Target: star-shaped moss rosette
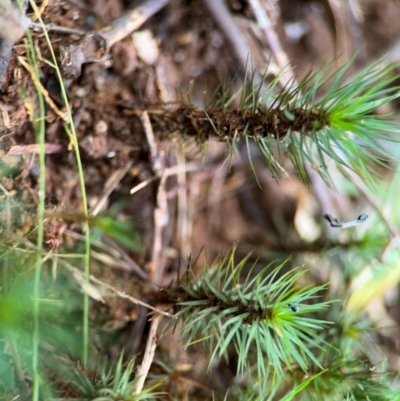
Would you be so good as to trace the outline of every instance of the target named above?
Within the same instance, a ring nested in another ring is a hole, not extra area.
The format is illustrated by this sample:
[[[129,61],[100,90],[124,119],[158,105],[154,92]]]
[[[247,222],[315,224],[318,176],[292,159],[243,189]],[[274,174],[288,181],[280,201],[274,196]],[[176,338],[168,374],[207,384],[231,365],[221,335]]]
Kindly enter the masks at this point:
[[[330,346],[322,341],[318,332],[329,323],[312,317],[313,312],[327,309],[329,302],[313,303],[325,286],[316,286],[296,287],[296,282],[307,271],[295,269],[282,274],[283,263],[276,268],[266,267],[254,275],[254,266],[241,280],[243,269],[248,263],[249,256],[235,264],[234,258],[235,248],[214,265],[206,264],[204,268],[197,276],[190,267],[187,279],[180,282],[176,292],[175,304],[177,309],[176,316],[183,321],[183,326],[179,332],[187,346],[202,341],[210,351],[210,362],[216,357],[227,357],[229,345],[233,343],[238,356],[237,373],[243,373],[249,363],[249,358],[255,358],[259,377],[267,377],[272,371],[280,377],[284,376],[284,368],[298,366],[302,371],[307,371],[310,360],[319,367],[320,363],[312,352],[326,349]]]

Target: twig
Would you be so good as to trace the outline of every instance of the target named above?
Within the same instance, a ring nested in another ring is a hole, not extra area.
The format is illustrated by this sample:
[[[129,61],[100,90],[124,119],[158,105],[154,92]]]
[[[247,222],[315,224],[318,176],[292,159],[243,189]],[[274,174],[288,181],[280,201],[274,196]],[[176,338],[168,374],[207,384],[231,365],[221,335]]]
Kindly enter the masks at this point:
[[[137,371],[138,382],[134,394],[140,394],[143,388],[144,383],[146,379],[151,365],[154,358],[155,351],[156,347],[157,339],[156,335],[159,324],[161,320],[161,316],[156,316],[152,321],[144,355],[142,363]]]
[[[184,165],[172,166],[165,169],[165,176],[168,177],[178,174],[181,171],[189,172],[190,171],[196,171],[200,169],[201,165],[198,163],[192,162],[194,163],[189,163]],[[161,178],[157,176],[154,176],[138,184],[130,190],[130,194],[133,194],[139,191],[144,188],[151,183]]]
[[[154,232],[154,237],[152,255],[150,266],[150,276],[153,282],[157,284],[160,284],[164,268],[162,260],[163,236],[163,232],[164,228],[169,222],[168,203],[166,193],[166,186],[167,176],[165,173],[165,152],[159,149],[156,142],[150,119],[147,112],[145,111],[140,114],[140,119],[144,128],[150,151],[150,161],[154,172],[156,176],[160,177],[160,181],[157,193],[157,203],[154,212],[154,223],[155,227]]]
[[[159,179],[159,177],[157,176],[153,176],[143,181],[137,185],[135,187],[131,188],[130,193],[132,195],[144,188],[153,182]]]
[[[41,17],[43,13],[49,2],[49,0],[43,0],[42,3],[39,8],[34,14],[32,18],[32,20],[35,20]]]
[[[338,193],[329,188],[321,177],[316,170],[312,167],[310,162],[306,161],[305,166],[310,183],[314,195],[322,209],[329,210],[337,214],[338,214],[340,210],[347,208],[340,204],[344,204],[344,199],[338,195]]]
[[[142,124],[145,131],[147,141],[149,146],[150,154],[150,161],[152,165],[152,168],[156,176],[161,176],[162,170],[163,172],[164,163],[162,155],[159,154],[158,146],[157,146],[154,133],[150,119],[147,111],[143,111],[140,115],[140,120]]]
[[[137,264],[122,247],[117,244],[114,240],[106,236],[105,236],[103,240],[103,241],[115,250],[120,254],[120,259],[121,259],[127,263],[130,268],[130,270],[136,273],[141,279],[145,281],[149,281],[150,279],[149,277],[142,267]]]
[[[122,269],[137,274],[141,279],[145,281],[149,281],[150,279],[146,272],[133,260],[129,256],[117,243],[110,238],[104,235],[103,241],[99,241],[92,239],[91,244],[99,248],[104,252],[105,251],[109,253],[112,260],[105,260],[104,256],[99,254],[91,249],[91,256],[107,264],[112,267]],[[70,230],[65,230],[65,234],[77,239],[84,240],[84,236],[83,235]]]
[[[191,242],[193,232],[194,222],[197,210],[197,207],[201,192],[200,189],[200,184],[199,180],[194,180],[192,185],[190,186],[189,195],[188,193],[189,198],[187,214],[187,235],[188,249],[183,256],[186,256],[192,253]]]
[[[169,221],[168,204],[166,192],[166,184],[167,178],[164,173],[161,178],[157,193],[157,203],[154,212],[154,223],[155,227],[154,232],[154,238],[151,262],[151,267],[150,275],[155,283],[160,285],[164,269],[164,264],[162,259],[163,245],[163,234],[164,228],[168,225]]]
[[[141,26],[142,24],[168,4],[169,0],[148,0],[133,10],[128,11],[113,21],[111,25],[98,32],[105,40],[108,48],[112,47],[113,45],[126,37]]]
[[[8,155],[22,155],[35,154],[39,154],[42,150],[38,144],[32,144],[30,145],[19,145],[11,146],[11,148],[5,153]],[[63,145],[57,144],[45,143],[44,148],[44,153],[47,154],[53,154],[61,152],[64,148]]]
[[[281,80],[284,87],[292,80],[295,84],[296,80],[290,65],[290,62],[285,52],[275,31],[272,27],[272,23],[266,11],[262,7],[259,0],[249,0],[250,5],[255,15],[257,22],[261,29],[264,33],[272,52],[278,66],[281,70]]]
[[[190,179],[186,180],[186,184],[184,184],[184,188],[188,189],[193,185],[198,185],[198,183],[202,182],[208,179],[213,177],[215,174],[215,168],[211,167],[203,167],[202,170],[192,177]],[[167,194],[167,198],[170,199],[177,197],[178,193],[182,186],[178,184],[168,190]],[[186,172],[190,172],[189,168]]]
[[[47,103],[57,116],[59,116],[63,121],[68,123],[68,117],[66,112],[63,112],[59,109],[51,98],[48,92],[37,77],[33,69],[27,62],[23,57],[19,56],[18,60],[22,66],[26,69],[31,76],[32,79],[35,83],[40,89]]]
[[[187,181],[187,177],[186,172],[183,168],[182,171],[177,174],[177,183],[178,187],[177,194],[178,201],[177,206],[177,240],[180,246],[181,254],[185,259],[191,252],[191,245],[190,241],[191,237],[191,230],[192,222],[189,218],[189,208],[193,209],[196,203],[194,199],[193,202],[194,203],[188,202],[188,194],[186,189]],[[184,155],[178,154],[177,155],[178,166],[184,167],[185,163]]]
[[[355,20],[351,14],[351,7],[348,1],[338,0],[327,0],[333,20],[335,37],[335,52],[336,56],[345,56],[345,60],[351,57],[352,47],[352,40],[348,40],[350,36],[353,39],[362,39],[360,27],[359,27],[357,22],[357,27],[354,26]],[[351,35],[355,29],[356,27],[359,35]],[[357,47],[355,48],[362,48],[361,40]]]
[[[127,299],[128,300],[135,304],[143,306],[159,314],[167,317],[176,319],[177,318],[173,315],[167,312],[161,310],[143,302],[129,295],[128,295],[124,292],[118,290],[110,285],[103,282],[98,279],[92,275],[90,275],[89,278],[92,281],[106,288],[114,293],[121,298]]]
[[[208,0],[202,0],[205,6],[221,31],[224,35],[232,50],[234,57],[245,75],[248,73],[247,68],[249,52],[250,47],[246,38],[238,27],[230,13],[224,1]],[[261,82],[261,77],[256,70],[254,78],[255,82]]]
[[[124,168],[116,170],[112,174],[107,180],[104,186],[104,188],[96,204],[92,209],[89,214],[92,217],[96,216],[100,211],[104,205],[107,200],[109,196],[116,187],[124,177],[130,169],[133,163],[132,159],[126,164]]]
[[[30,22],[29,27],[31,29],[35,29],[44,30],[44,29],[49,32],[51,31],[68,34],[73,34],[81,36],[86,34],[87,32],[83,30],[75,28],[70,28],[57,25],[52,23],[43,25],[39,23]]]
[[[102,303],[105,304],[105,302],[99,290],[93,285],[88,281],[84,273],[66,261],[59,257],[59,262],[71,273],[73,277],[80,287],[83,293],[87,294],[89,296],[93,299]]]
[[[93,250],[92,249],[90,253],[91,257],[92,257],[100,262],[104,265],[115,268],[120,270],[124,270],[128,272],[133,273],[131,272],[137,273],[141,279],[144,279],[144,281],[148,281],[149,280],[147,275],[143,271],[143,277],[138,274],[139,271],[142,271],[139,269],[133,270],[130,264],[123,260],[117,259],[112,256],[108,253],[102,252],[101,253]]]
[[[211,180],[207,200],[207,206],[209,210],[208,219],[208,224],[215,230],[221,231],[222,222],[220,217],[222,206],[223,184],[227,177],[230,167],[226,163],[214,173]],[[235,177],[238,175],[236,173]]]

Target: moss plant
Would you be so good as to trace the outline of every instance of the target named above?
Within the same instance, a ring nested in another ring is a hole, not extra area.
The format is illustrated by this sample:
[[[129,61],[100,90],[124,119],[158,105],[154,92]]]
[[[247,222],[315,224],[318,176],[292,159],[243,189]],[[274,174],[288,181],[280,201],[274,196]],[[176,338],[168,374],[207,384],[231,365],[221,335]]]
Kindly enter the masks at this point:
[[[84,401],[127,401],[154,400],[158,399],[161,394],[148,389],[143,390],[140,394],[136,395],[134,393],[138,380],[134,378],[135,358],[130,360],[124,366],[122,354],[114,366],[109,367],[107,362],[103,363],[99,373],[93,372],[90,377],[80,368],[67,361],[63,361],[62,366],[59,373],[63,380],[69,379],[75,392],[75,396],[68,398]]]
[[[310,303],[325,288],[311,286],[296,288],[295,283],[305,272],[292,270],[284,274],[279,274],[284,264],[272,269],[268,266],[255,275],[250,271],[244,281],[241,280],[242,269],[247,265],[247,258],[235,264],[233,251],[218,261],[215,267],[207,263],[196,278],[191,268],[188,281],[182,281],[179,286],[179,295],[175,301],[178,309],[176,315],[184,321],[183,326],[179,333],[188,345],[201,339],[206,345],[212,361],[214,357],[228,356],[228,347],[233,343],[238,356],[237,371],[242,375],[248,365],[249,353],[254,351],[259,376],[268,376],[271,370],[278,376],[284,375],[284,370],[295,364],[306,372],[309,360],[320,366],[318,360],[313,356],[312,347],[322,350],[330,346],[319,339],[318,332],[329,322],[311,318],[312,313],[318,310],[323,310],[328,306],[328,302]]]
[[[327,70],[322,68],[316,73],[311,73],[297,86],[290,84],[276,94],[276,79],[266,85],[267,75],[259,84],[254,81],[254,73],[249,82],[245,82],[241,90],[231,97],[229,93],[232,85],[221,87],[205,109],[200,109],[190,105],[181,107],[174,111],[153,116],[153,121],[164,138],[177,133],[196,138],[199,143],[203,143],[212,138],[226,142],[230,151],[234,143],[241,140],[249,146],[250,141],[254,141],[269,166],[277,175],[285,172],[277,153],[284,152],[292,161],[294,166],[302,179],[307,182],[305,161],[309,162],[327,182],[331,182],[327,164],[330,159],[343,171],[343,167],[348,167],[363,177],[372,180],[373,171],[369,164],[371,160],[384,165],[383,158],[391,158],[381,144],[380,140],[398,140],[399,129],[397,125],[373,113],[376,108],[385,104],[398,97],[398,87],[391,85],[397,78],[392,65],[380,69],[380,62],[375,63],[361,72],[348,82],[345,81],[352,63],[351,61],[326,77]],[[328,83],[329,89],[322,98],[318,99],[319,92]],[[230,107],[235,98],[241,99],[238,109]]]

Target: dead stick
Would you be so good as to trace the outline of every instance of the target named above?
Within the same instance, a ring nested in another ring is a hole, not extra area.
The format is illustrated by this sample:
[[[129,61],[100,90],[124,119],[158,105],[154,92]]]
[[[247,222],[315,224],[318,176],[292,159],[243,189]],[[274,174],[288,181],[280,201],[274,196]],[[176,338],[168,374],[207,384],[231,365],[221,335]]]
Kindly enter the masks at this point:
[[[296,82],[296,80],[292,70],[291,69],[290,62],[281,44],[278,36],[266,11],[262,7],[258,0],[250,0],[250,5],[254,13],[257,20],[258,24],[263,32],[270,46],[273,55],[279,68],[282,70],[282,75],[281,79],[284,87],[290,81]]]
[[[218,27],[224,35],[232,50],[234,57],[243,71],[245,76],[247,73],[248,59],[250,46],[245,36],[238,27],[230,13],[224,1],[208,0],[202,0],[205,6],[214,20]],[[260,82],[261,78],[257,71],[255,74],[255,82]]]
[[[78,35],[81,36],[86,34],[87,32],[83,30],[74,28],[70,28],[57,25],[52,23],[48,24],[44,24],[31,22],[29,25],[30,30],[31,29],[38,30],[46,30],[49,32],[51,31],[66,34]]]
[[[154,223],[155,227],[154,232],[154,239],[152,255],[150,276],[157,285],[160,285],[164,271],[163,248],[163,235],[165,227],[167,226],[169,222],[168,203],[166,191],[166,185],[167,177],[163,172],[159,185],[157,193],[157,204],[154,213]]]
[[[153,282],[159,285],[162,277],[164,267],[162,258],[163,244],[163,231],[169,222],[168,203],[166,193],[166,186],[167,176],[165,170],[165,152],[158,147],[154,134],[150,119],[147,112],[143,111],[140,116],[141,121],[146,134],[146,138],[150,149],[150,161],[155,175],[160,178],[157,194],[157,204],[154,213],[154,224],[155,228],[151,262],[150,265],[150,276]]]
[[[152,321],[144,355],[142,363],[137,371],[138,382],[134,394],[140,394],[143,388],[146,379],[155,354],[157,339],[156,335],[159,324],[161,320],[161,315],[157,315]]]
[[[160,309],[158,309],[133,297],[129,295],[122,291],[120,291],[114,287],[98,279],[95,276],[91,275],[89,277],[91,281],[92,281],[106,288],[115,293],[118,297],[129,300],[130,301],[135,304],[143,306],[161,315],[172,318],[176,318],[175,316],[171,314]]]
[[[112,47],[116,43],[123,39],[137,29],[152,16],[162,9],[170,0],[148,0],[133,10],[128,11],[113,21],[111,25],[102,29],[99,33],[104,39],[106,41],[108,48]]]

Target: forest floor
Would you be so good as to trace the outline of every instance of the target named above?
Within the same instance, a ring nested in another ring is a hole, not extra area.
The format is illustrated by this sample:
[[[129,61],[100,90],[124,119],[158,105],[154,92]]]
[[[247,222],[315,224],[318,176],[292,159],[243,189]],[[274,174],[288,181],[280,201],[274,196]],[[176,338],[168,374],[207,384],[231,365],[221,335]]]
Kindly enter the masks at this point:
[[[351,210],[359,199],[348,196],[344,199],[317,180],[308,188],[298,179],[289,165],[290,177],[277,180],[262,166],[263,161],[254,156],[257,179],[239,148],[239,156],[227,161],[226,145],[211,141],[203,152],[192,139],[167,138],[155,121],[178,106],[203,106],[220,83],[237,76],[239,84],[243,79],[247,59],[258,71],[276,74],[290,61],[281,80],[294,76],[298,82],[312,69],[333,61],[342,64],[355,54],[354,72],[388,54],[393,61],[400,61],[400,50],[395,50],[400,38],[400,2],[392,0],[320,1],[281,0],[267,1],[227,0],[222,12],[218,1],[169,0],[151,15],[145,15],[153,2],[143,1],[142,12],[121,25],[116,24],[117,18],[139,5],[137,1],[109,0],[51,0],[37,3],[62,75],[77,137],[86,192],[88,217],[82,205],[82,194],[74,145],[66,130],[66,108],[50,50],[40,23],[30,30],[37,55],[41,91],[45,99],[45,224],[44,251],[48,254],[78,253],[83,250],[84,228],[89,215],[92,229],[91,274],[106,285],[83,286],[72,262],[52,263],[52,276],[65,275],[69,297],[85,291],[92,298],[90,312],[91,327],[101,327],[103,335],[97,344],[93,333],[90,345],[116,361],[123,349],[127,358],[142,353],[146,346],[149,328],[146,309],[119,295],[125,294],[148,303],[154,286],[167,287],[185,271],[189,258],[200,266],[208,254],[211,259],[237,242],[239,258],[253,251],[254,258],[284,254],[319,252],[326,223],[319,216],[333,205],[338,210]],[[25,41],[16,44],[8,58],[8,67],[0,82],[0,204],[0,240],[9,247],[19,247],[36,240],[40,163],[37,135],[38,95]],[[180,343],[167,338],[161,342],[159,360],[171,358],[176,368],[171,378],[177,388],[188,388],[201,399],[232,379],[231,367],[220,365],[213,380],[203,378],[209,362],[199,349],[182,352]],[[263,27],[262,12],[272,23]],[[34,16],[32,6],[27,6],[27,15]],[[398,309],[394,318],[400,325],[400,313]],[[160,362],[153,373],[163,370]],[[58,383],[61,394],[66,383]],[[44,291],[51,291],[51,279]]]

